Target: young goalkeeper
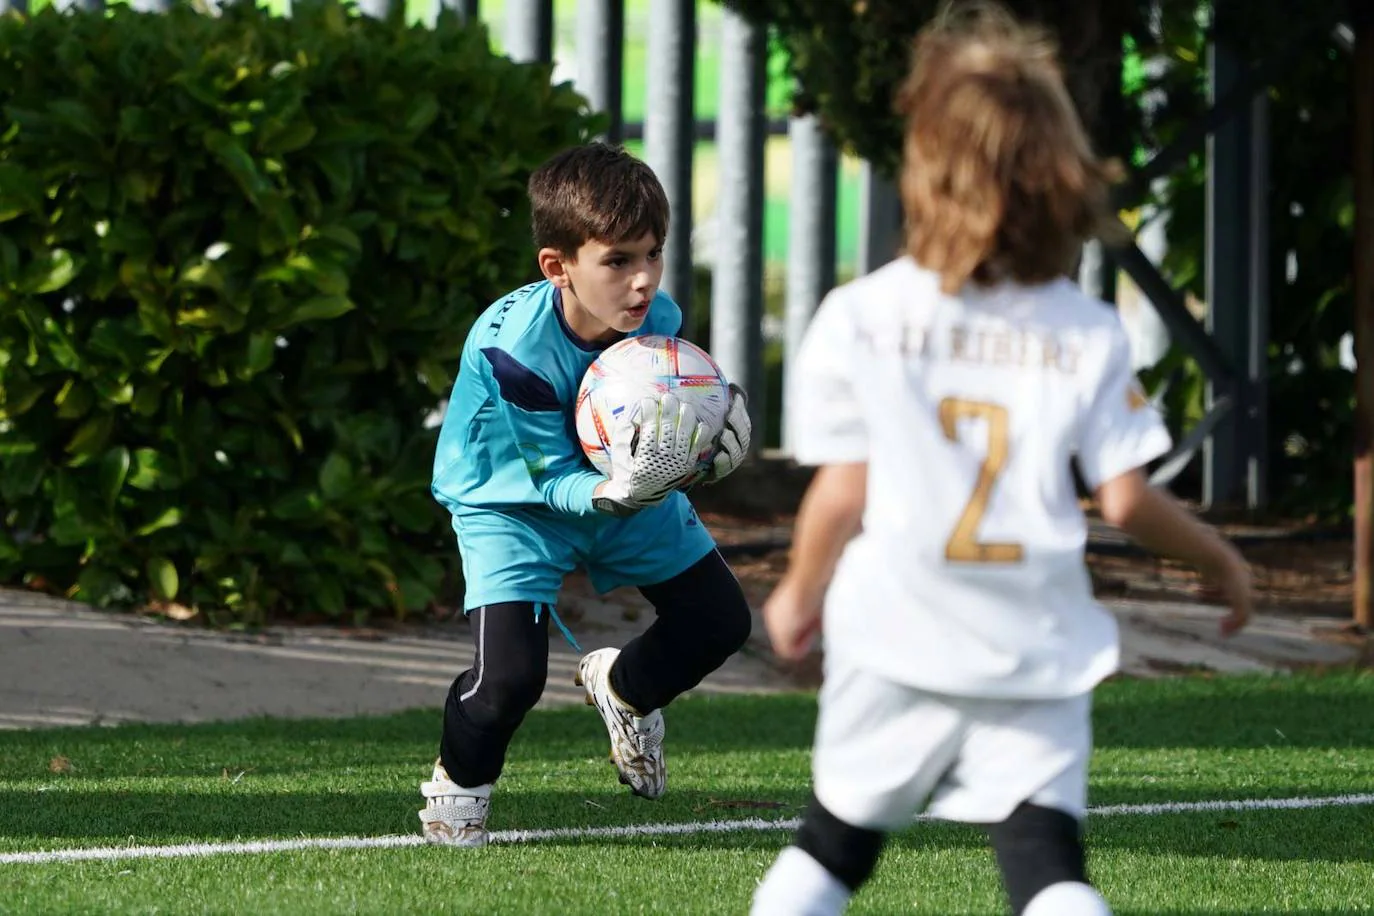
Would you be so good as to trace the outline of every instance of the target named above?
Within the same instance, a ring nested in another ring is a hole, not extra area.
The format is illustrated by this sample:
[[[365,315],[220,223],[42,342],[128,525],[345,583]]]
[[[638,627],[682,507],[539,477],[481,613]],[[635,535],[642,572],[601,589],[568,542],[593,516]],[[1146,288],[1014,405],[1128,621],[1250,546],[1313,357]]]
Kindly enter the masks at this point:
[[[705,468],[695,463],[702,429],[691,408],[670,396],[647,402],[613,434],[611,478],[592,470],[584,458],[574,427],[574,401],[584,373],[602,349],[626,336],[680,333],[682,312],[659,288],[670,205],[650,167],[617,148],[594,142],[565,151],[541,166],[529,179],[534,241],[544,280],[514,291],[484,311],[469,334],[439,438],[431,489],[452,515],[466,583],[465,607],[475,640],[475,664],[455,680],[446,700],[438,761],[421,791],[427,802],[419,816],[428,842],[461,846],[485,845],[489,798],[515,731],[542,694],[548,672],[549,628],[564,575],[582,565],[599,591],[636,585],[656,609],[655,622],[621,649],[601,648],[581,658],[577,678],[609,731],[613,762],[632,793],[653,799],[666,790],[662,707],[716,669],[748,639],[752,617],[742,590],[681,489],[694,482],[712,482],[732,472],[748,451],[751,430],[742,392],[734,388],[725,431]]]
[[[1109,909],[1087,878],[1080,832],[1086,806],[1091,691],[1119,664],[1115,618],[1095,602],[1083,559],[1086,531],[1069,464],[1075,456],[1105,518],[1149,547],[1197,564],[1230,606],[1223,633],[1245,626],[1251,603],[1248,568],[1235,550],[1148,481],[1140,468],[1169,449],[1171,439],[1132,375],[1127,338],[1113,309],[1083,295],[1066,277],[1081,243],[1106,211],[1108,173],[1095,157],[1067,94],[1049,37],[990,7],[947,13],[916,40],[912,71],[899,99],[907,120],[901,188],[907,223],[906,256],[829,294],[806,335],[789,400],[798,460],[819,467],[798,514],[791,566],[763,608],[775,652],[795,660],[824,632],[825,668],[813,755],[814,796],[799,831],[755,891],[755,916],[839,913],[875,867],[886,833],[906,827],[918,813],[987,826],[1013,912],[1027,916],[1098,916]]]

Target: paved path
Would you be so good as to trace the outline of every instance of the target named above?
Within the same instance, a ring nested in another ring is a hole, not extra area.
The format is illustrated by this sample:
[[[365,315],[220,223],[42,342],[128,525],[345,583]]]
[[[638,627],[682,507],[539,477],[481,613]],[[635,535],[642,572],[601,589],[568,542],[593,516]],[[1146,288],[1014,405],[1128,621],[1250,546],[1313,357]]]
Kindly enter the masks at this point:
[[[439,709],[452,678],[470,664],[472,654],[467,625],[460,623],[364,636],[326,628],[283,627],[252,635],[213,632],[191,625],[170,625],[90,610],[84,606],[33,594],[0,590],[0,728],[151,722],[197,722],[252,717],[336,717],[425,707]],[[1338,664],[1354,661],[1360,650],[1331,638],[1332,620],[1262,617],[1242,636],[1225,642],[1215,639],[1217,610],[1180,604],[1113,602],[1123,630],[1123,669],[1132,675],[1157,676],[1200,667],[1225,672],[1274,670],[1295,664]],[[645,625],[633,620],[638,596],[613,596],[605,601],[583,594],[570,605],[579,619],[572,625],[584,649],[621,644]],[[700,692],[795,690],[797,682],[770,664],[757,624],[751,645],[703,684]],[[550,678],[542,706],[581,701],[581,692],[571,682],[578,655],[557,636],[551,642]]]
[[[328,717],[390,712],[421,707],[440,708],[453,678],[472,663],[470,632],[465,622],[411,629],[399,634],[357,634],[325,627],[275,627],[261,634],[222,633],[194,626],[158,623],[123,614],[100,613],[81,605],[28,593],[0,590],[0,729],[130,722],[200,722],[259,716],[290,717]],[[735,657],[698,689],[702,692],[775,690],[791,685],[763,659],[747,651]],[[579,655],[553,629],[549,681],[540,705],[582,702],[582,691],[572,683]],[[586,617],[573,626],[584,649],[623,644],[643,624],[624,620],[618,606],[608,603],[601,609],[603,620]]]

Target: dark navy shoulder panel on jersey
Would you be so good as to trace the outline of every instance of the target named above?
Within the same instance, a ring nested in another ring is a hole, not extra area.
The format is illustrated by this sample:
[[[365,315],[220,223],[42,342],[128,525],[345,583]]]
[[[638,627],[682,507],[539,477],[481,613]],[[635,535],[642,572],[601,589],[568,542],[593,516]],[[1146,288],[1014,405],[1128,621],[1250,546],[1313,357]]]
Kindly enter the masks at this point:
[[[480,350],[491,366],[492,375],[498,386],[501,398],[512,405],[531,412],[558,412],[564,409],[552,384],[501,349],[494,347],[488,347]]]

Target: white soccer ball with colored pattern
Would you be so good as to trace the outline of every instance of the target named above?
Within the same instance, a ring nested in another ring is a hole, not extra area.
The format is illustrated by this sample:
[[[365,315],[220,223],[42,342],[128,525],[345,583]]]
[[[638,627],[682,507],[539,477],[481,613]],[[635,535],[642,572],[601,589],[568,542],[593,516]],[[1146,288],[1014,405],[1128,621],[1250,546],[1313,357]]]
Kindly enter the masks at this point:
[[[719,366],[705,350],[681,338],[659,335],[645,335],[622,340],[603,351],[584,374],[576,402],[576,430],[583,450],[593,467],[604,475],[610,476],[610,438],[625,411],[638,411],[641,400],[671,393],[680,401],[692,405],[699,421],[705,424],[709,434],[698,457],[703,461],[710,455],[714,443],[723,430],[729,406],[730,393],[728,383]]]

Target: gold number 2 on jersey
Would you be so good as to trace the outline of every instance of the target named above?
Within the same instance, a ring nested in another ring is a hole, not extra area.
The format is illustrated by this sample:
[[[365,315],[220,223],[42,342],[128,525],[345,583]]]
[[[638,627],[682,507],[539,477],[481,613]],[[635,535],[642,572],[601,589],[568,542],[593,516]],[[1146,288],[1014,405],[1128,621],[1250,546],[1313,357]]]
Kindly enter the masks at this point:
[[[949,440],[957,442],[959,438],[958,422],[967,419],[981,420],[987,424],[987,454],[981,466],[974,490],[945,548],[946,560],[953,562],[986,563],[1017,563],[1023,559],[1022,545],[1014,543],[985,543],[978,540],[978,529],[997,479],[1008,457],[1008,413],[1005,407],[989,403],[945,397],[939,404],[939,415],[943,432]]]

